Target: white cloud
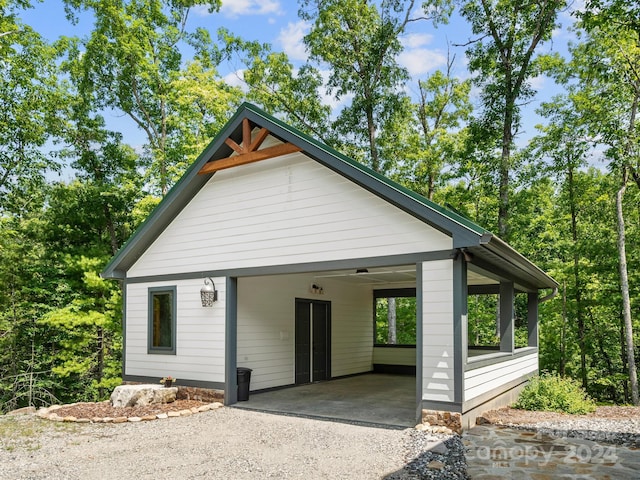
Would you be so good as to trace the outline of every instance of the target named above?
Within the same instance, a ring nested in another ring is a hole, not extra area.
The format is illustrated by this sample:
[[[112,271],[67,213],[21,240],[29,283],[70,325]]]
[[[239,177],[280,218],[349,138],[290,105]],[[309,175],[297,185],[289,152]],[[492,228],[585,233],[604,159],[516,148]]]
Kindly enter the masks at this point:
[[[429,34],[421,33],[414,33],[404,36],[401,41],[404,47],[410,49],[421,47],[429,44],[433,41],[433,36]]]
[[[326,89],[321,89],[321,100],[323,104],[330,106],[332,112],[332,116],[335,117],[344,106],[349,104],[353,98],[354,95],[352,94],[343,95],[340,99],[336,99],[334,95],[330,94]],[[320,73],[323,79],[323,83],[326,85],[331,74],[331,71],[327,69],[322,69]]]
[[[210,15],[212,15],[211,14],[208,9],[209,7],[205,5],[196,5],[191,8],[191,12],[195,15],[201,17],[206,17]]]
[[[570,18],[573,20],[575,20],[573,13],[584,13],[586,10],[586,0],[574,0],[570,3],[570,7],[561,12],[561,15],[566,18]]]
[[[447,61],[447,56],[438,51],[421,48],[415,48],[406,50],[398,55],[397,59],[399,64],[407,69],[410,75],[413,77],[424,75],[436,69],[446,65]]]
[[[401,42],[404,49],[398,56],[397,60],[400,65],[406,68],[412,77],[419,77],[439,68],[446,65],[447,61],[447,56],[437,49],[432,49],[424,48],[432,43],[434,37],[430,34],[422,33],[410,33],[401,38]]]
[[[283,14],[279,0],[222,0],[221,13],[228,17],[235,18],[250,15],[254,15]]]
[[[543,75],[539,75],[529,80],[531,87],[537,91],[541,91],[544,86],[546,82],[547,78],[547,77]]]
[[[244,80],[244,69],[240,69],[229,73],[223,77],[224,82],[231,86],[236,87],[240,87],[244,92],[248,91],[248,87]]]
[[[303,38],[310,29],[310,24],[305,21],[299,21],[295,23],[289,22],[285,28],[281,29],[278,37],[278,41],[282,46],[283,50],[291,60],[306,60],[308,56],[305,46],[303,42]]]

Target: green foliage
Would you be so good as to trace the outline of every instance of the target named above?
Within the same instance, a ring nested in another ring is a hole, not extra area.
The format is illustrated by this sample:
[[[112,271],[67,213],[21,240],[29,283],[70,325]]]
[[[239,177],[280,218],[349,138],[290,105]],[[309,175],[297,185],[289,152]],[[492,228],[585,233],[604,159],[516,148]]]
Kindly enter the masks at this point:
[[[120,2],[116,4],[90,0],[67,0],[71,16],[75,10],[88,9],[95,18],[95,27],[87,41],[78,47],[68,49],[67,69],[76,83],[83,98],[90,99],[99,108],[111,108],[125,113],[147,136],[147,180],[164,195],[210,138],[211,134],[221,126],[240,97],[240,90],[222,83],[214,67],[221,61],[221,53],[205,30],[189,31],[186,27],[190,9],[195,6],[207,6],[211,12],[219,10],[220,0],[200,0],[185,2],[165,2],[156,0]],[[194,49],[194,60],[184,65],[181,46]]]
[[[556,19],[559,12],[566,4],[566,0],[525,1],[501,0],[464,0],[462,4],[461,13],[470,23],[474,34],[481,35],[479,39],[472,42],[467,50],[470,70],[476,73],[475,82],[482,90],[481,96],[484,109],[477,133],[483,137],[487,136],[499,138],[499,142],[494,145],[496,159],[499,155],[499,162],[491,162],[498,178],[498,234],[505,240],[510,240],[509,216],[511,212],[509,183],[512,170],[517,166],[512,155],[514,148],[514,139],[520,127],[520,105],[533,97],[535,93],[530,80],[543,72],[543,68],[549,64],[536,51],[542,43],[551,39],[552,32],[556,26]]]
[[[497,321],[498,295],[469,295],[468,300],[468,343],[470,347],[477,346],[499,346],[499,337],[497,334]]]
[[[0,216],[8,212],[24,212],[30,199],[44,182],[44,177],[48,169],[59,169],[58,163],[51,155],[47,155],[45,145],[60,122],[55,105],[61,101],[57,87],[56,51],[44,42],[40,35],[27,26],[23,25],[13,16],[5,16],[4,3],[0,24],[8,30],[1,30],[0,45],[2,64],[0,71]]]
[[[416,301],[415,297],[395,297],[396,327],[396,345],[416,345]],[[376,304],[376,344],[389,344],[389,325],[388,321],[389,303],[387,298],[378,298]]]
[[[285,53],[272,51],[270,45],[263,45],[256,42],[247,42],[222,29],[219,33],[225,43],[227,55],[239,55],[247,68],[243,74],[243,79],[249,88],[246,98],[260,106],[270,114],[282,117],[286,122],[330,145],[334,143],[330,133],[330,122],[331,108],[322,102],[323,78],[318,68],[306,63],[296,70]]]
[[[453,76],[449,62],[447,72],[438,71],[418,83],[420,97],[418,103],[399,109],[392,124],[388,124],[379,137],[384,157],[395,163],[394,178],[399,182],[432,200],[436,189],[442,188],[452,176],[446,173],[459,162],[464,149],[464,143],[469,131],[462,126],[469,118],[472,109],[469,97],[471,82],[459,80]]]
[[[585,414],[594,412],[596,408],[596,403],[584,392],[577,381],[555,375],[545,374],[533,378],[521,393],[517,401],[513,406],[514,408],[538,411],[552,411],[570,414]]]
[[[400,88],[408,79],[407,70],[398,64],[397,58],[402,49],[400,38],[409,22],[415,20],[414,1],[385,0],[371,3],[358,0],[303,0],[299,16],[312,24],[311,29],[304,39],[312,60],[329,65],[330,71],[327,86],[336,99],[352,96],[350,103],[342,109],[333,125],[343,145],[348,145],[360,151],[345,151],[347,155],[360,159],[374,170],[382,173],[390,171],[393,165],[381,157],[379,132],[390,129],[396,116],[405,107],[404,96]],[[444,0],[434,0],[422,3],[423,9],[434,22],[446,21],[451,10],[451,2]]]
[[[637,114],[640,97],[639,7],[623,0],[587,0],[569,62],[538,53],[538,46],[549,39],[562,1],[463,0],[460,12],[479,36],[468,44],[469,65],[483,108],[474,112],[469,97],[472,81],[461,81],[451,68],[418,80],[411,99],[407,73],[397,62],[406,25],[419,19],[446,21],[452,1],[301,1],[301,16],[312,27],[305,39],[311,59],[301,66],[268,45],[247,41],[221,30],[216,44],[205,29],[188,30],[190,8],[204,5],[214,12],[221,6],[220,0],[186,2],[67,0],[68,16],[87,9],[96,22],[86,39],[62,38],[50,46],[16,14],[31,5],[26,1],[5,2],[0,24],[0,50],[3,61],[0,108],[0,410],[54,402],[101,399],[121,380],[121,296],[118,285],[100,280],[98,272],[158,203],[161,196],[210,141],[244,96],[295,126],[441,204],[448,205],[489,230],[503,233],[508,216],[509,242],[562,284],[557,299],[540,304],[540,368],[581,380],[588,393],[602,402],[630,402],[629,359],[625,336],[616,234],[615,194],[624,178],[630,186],[622,200],[626,238],[631,313],[640,307],[640,187]],[[514,139],[520,128],[520,107],[535,97],[531,79],[552,71],[567,93],[540,106],[547,122],[529,145],[516,152]],[[469,297],[468,345],[496,347],[497,295]],[[121,133],[107,131],[102,115],[105,108],[127,114],[147,137],[142,149],[123,144]],[[396,298],[396,344],[416,344],[415,299]],[[239,55],[244,65],[245,92],[222,81],[218,66],[232,55]],[[515,346],[527,346],[526,295],[517,295],[515,304]],[[376,342],[385,343],[389,340],[387,299],[376,304]],[[54,182],[46,175],[64,166],[70,181]],[[325,103],[326,91],[346,104],[336,112]],[[589,167],[593,155],[607,159],[609,171]]]

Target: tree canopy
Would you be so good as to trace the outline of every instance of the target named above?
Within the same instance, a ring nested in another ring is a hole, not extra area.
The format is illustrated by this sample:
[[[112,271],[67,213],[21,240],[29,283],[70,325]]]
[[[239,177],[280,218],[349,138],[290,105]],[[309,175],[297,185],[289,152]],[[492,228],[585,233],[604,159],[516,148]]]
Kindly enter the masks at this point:
[[[637,371],[640,294],[640,160],[638,116],[640,97],[640,7],[620,0],[589,0],[580,12],[564,0],[426,0],[301,0],[298,5],[307,57],[301,62],[274,47],[223,29],[216,32],[192,27],[190,16],[197,8],[219,16],[220,0],[66,0],[66,12],[72,23],[88,12],[94,24],[83,38],[63,36],[50,42],[21,19],[22,11],[39,7],[23,0],[4,0],[0,26],[0,289],[0,411],[61,401],[100,400],[121,380],[122,324],[120,284],[101,279],[98,273],[201,152],[243,100],[247,100],[383,174],[499,234],[561,283],[558,299],[540,305],[540,369],[579,379],[588,392],[602,402],[638,403]],[[401,59],[408,43],[408,30],[439,36],[438,28],[454,17],[468,26],[471,38],[453,40],[444,66],[416,77]],[[379,342],[411,342],[416,333],[411,326],[412,299],[398,298],[378,304]],[[477,344],[493,341],[496,305],[471,298],[474,316],[469,318],[469,342]],[[553,83],[559,94],[537,106],[542,123],[527,137],[522,135],[527,114],[540,96],[535,86],[541,77]],[[569,51],[551,55],[546,47],[570,12],[574,38]],[[107,113],[127,117],[144,139],[142,146],[128,143],[127,130],[108,124]],[[222,74],[234,63],[237,82]],[[519,316],[516,327],[527,330]],[[467,64],[456,62],[465,53]]]

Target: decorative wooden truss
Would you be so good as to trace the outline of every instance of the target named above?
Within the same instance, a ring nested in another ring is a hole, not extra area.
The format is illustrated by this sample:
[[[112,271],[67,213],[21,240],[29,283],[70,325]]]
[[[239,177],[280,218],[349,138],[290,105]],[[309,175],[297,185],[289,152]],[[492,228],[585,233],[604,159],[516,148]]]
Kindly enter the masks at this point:
[[[201,169],[198,173],[203,174],[212,173],[216,171],[250,163],[300,151],[302,149],[291,143],[284,143],[258,150],[270,132],[265,128],[260,129],[253,140],[251,138],[251,125],[246,117],[242,122],[242,141],[240,145],[229,137],[224,142],[238,154],[229,157],[208,162]]]

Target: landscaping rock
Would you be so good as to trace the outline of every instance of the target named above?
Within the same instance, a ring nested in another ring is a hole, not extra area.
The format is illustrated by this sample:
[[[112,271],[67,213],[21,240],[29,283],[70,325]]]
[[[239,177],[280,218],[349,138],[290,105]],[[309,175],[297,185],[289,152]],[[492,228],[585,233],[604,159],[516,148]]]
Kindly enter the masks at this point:
[[[446,455],[448,450],[446,446],[442,440],[437,439],[436,438],[434,442],[429,442],[427,445],[426,450],[428,450],[432,452],[437,454]]]
[[[36,412],[36,408],[32,406],[27,406],[29,407],[25,407],[13,410],[7,413],[7,415],[30,415],[35,413]]]
[[[129,407],[140,406],[158,403],[170,403],[176,401],[177,387],[166,388],[160,385],[148,385],[123,385],[116,387],[111,395],[111,404],[115,407]]]

